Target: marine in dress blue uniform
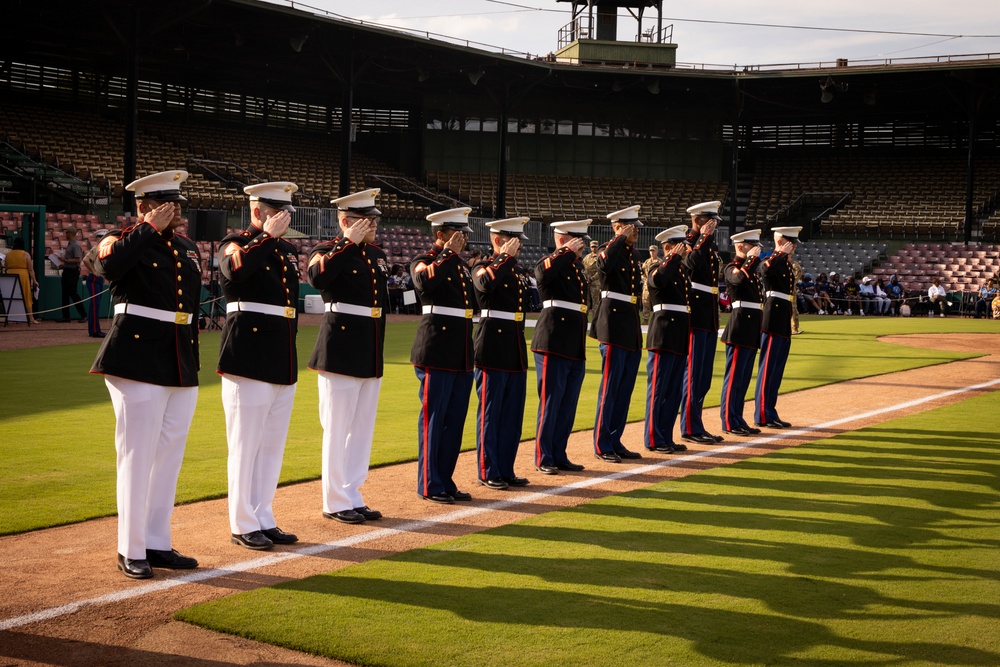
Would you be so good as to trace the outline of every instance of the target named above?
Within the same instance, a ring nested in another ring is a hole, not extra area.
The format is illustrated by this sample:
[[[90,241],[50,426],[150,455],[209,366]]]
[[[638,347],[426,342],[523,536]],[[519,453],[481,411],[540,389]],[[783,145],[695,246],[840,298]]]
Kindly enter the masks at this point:
[[[418,494],[425,499],[437,503],[450,504],[457,500],[471,500],[471,494],[459,490],[452,478],[460,451],[473,380],[473,286],[459,253],[464,249],[469,231],[468,219],[471,209],[464,207],[433,213],[427,216],[436,238],[435,243],[428,252],[411,261],[411,275],[420,300],[422,315],[411,351],[411,361],[420,384],[418,394],[421,404],[418,422]]]
[[[379,394],[383,375],[386,315],[390,304],[387,285],[389,270],[384,250],[374,244],[381,213],[375,206],[377,187],[333,200],[338,209],[339,237],[319,244],[311,252],[307,272],[310,285],[321,290],[325,313],[308,366],[318,372],[319,410],[323,430],[322,467],[323,513],[325,517],[345,523],[356,524],[381,518],[382,513],[365,505],[360,489],[367,477]]]
[[[585,375],[589,288],[584,266],[581,260],[588,240],[587,229],[592,219],[552,222],[556,250],[536,263],[535,275],[543,305],[533,334],[531,348],[534,355],[539,403],[536,421],[535,466],[540,473],[553,475],[563,471],[583,471],[585,466],[571,462],[567,455],[567,444],[575,419],[580,392]]]
[[[480,319],[474,335],[476,391],[479,403],[476,421],[477,465],[479,484],[495,489],[525,486],[529,480],[515,475],[514,464],[521,436],[526,391],[527,349],[524,335],[526,294],[518,275],[517,257],[524,239],[523,226],[530,218],[520,217],[489,222],[492,255],[483,257],[472,269],[473,281],[481,310]]]
[[[180,202],[186,201],[179,189],[189,173],[177,170],[148,175],[125,186],[135,193],[140,223],[122,230],[112,231],[99,243],[95,271],[109,281],[115,316],[90,371],[104,376],[116,417],[115,445],[117,456],[118,568],[127,577],[141,579],[153,577],[152,567],[183,569],[198,567],[196,559],[180,555],[172,546],[170,523],[179,472],[198,393],[199,348],[198,311],[201,286],[200,257],[195,242],[174,231],[181,222]]]
[[[279,478],[296,387],[298,366],[296,348],[299,273],[296,247],[283,239],[294,211],[291,201],[297,186],[287,181],[248,185],[243,191],[250,196],[251,221],[247,229],[224,237],[218,255],[221,288],[226,300],[226,319],[222,330],[217,371],[220,375],[228,448],[228,507],[232,543],[254,550],[270,549],[274,544],[296,543],[297,537],[278,528],[272,509]]]
[[[760,430],[749,426],[743,416],[746,393],[749,387],[760,336],[762,291],[760,279],[757,273],[760,249],[759,240],[759,230],[748,230],[731,236],[736,252],[735,258],[724,268],[724,276],[732,310],[721,339],[726,346],[726,363],[720,405],[720,415],[723,432],[744,436],[759,434]]]
[[[791,261],[802,227],[773,227],[776,250],[764,261],[762,274],[765,299],[763,309],[760,342],[760,353],[755,393],[755,424],[773,428],[787,428],[791,426],[789,422],[781,420],[776,409],[777,398],[790,348],[792,289],[795,283]]]
[[[601,283],[601,299],[591,325],[590,336],[601,342],[599,347],[602,357],[602,376],[599,389],[594,431],[594,455],[604,461],[620,463],[624,459],[639,459],[641,454],[628,450],[621,441],[627,420],[628,410],[641,358],[642,338],[640,315],[642,290],[641,256],[634,243],[638,236],[637,227],[643,226],[639,218],[639,204],[608,214],[616,237],[599,248],[597,261]]]
[[[715,444],[724,438],[707,433],[702,420],[703,403],[711,385],[719,329],[718,283],[722,262],[713,236],[719,217],[718,213],[721,202],[712,200],[689,207],[686,212],[691,215],[691,227],[687,239],[690,249],[684,260],[690,282],[691,331],[689,337],[689,350],[683,383],[681,410],[681,437],[686,440],[703,444]]]
[[[684,257],[687,251],[686,236],[688,229],[687,225],[679,225],[658,233],[655,239],[663,244],[664,258],[648,275],[647,282],[651,313],[647,336],[647,390],[644,429],[644,446],[650,451],[669,453],[686,450],[686,445],[673,442],[673,431],[681,399],[683,374],[687,359],[690,328],[690,309],[688,303],[688,282],[682,267]]]

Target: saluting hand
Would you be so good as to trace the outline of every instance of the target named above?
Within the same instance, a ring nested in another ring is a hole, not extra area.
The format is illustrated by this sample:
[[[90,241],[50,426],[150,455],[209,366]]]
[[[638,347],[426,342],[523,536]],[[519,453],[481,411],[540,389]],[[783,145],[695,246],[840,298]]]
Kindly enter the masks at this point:
[[[466,247],[466,235],[462,232],[455,232],[444,244],[444,248],[448,249],[457,254],[461,252]]]
[[[344,237],[356,244],[364,242],[369,233],[374,228],[374,224],[367,218],[355,220],[344,232]]]
[[[285,234],[290,224],[291,219],[289,211],[283,210],[276,214],[268,216],[263,225],[263,231],[273,237],[280,238]]]
[[[578,257],[582,257],[584,251],[586,247],[584,240],[578,237],[573,237],[567,244],[566,242],[566,247],[573,251]]]
[[[762,248],[758,245],[753,247],[747,251],[747,257],[759,257]]]
[[[500,252],[507,254],[513,257],[517,257],[522,244],[519,238],[511,237],[500,247]]]
[[[173,202],[166,202],[155,208],[145,215],[145,221],[153,226],[159,232],[166,230],[175,217],[175,211]]]
[[[783,239],[782,243],[778,245],[778,251],[789,255],[793,254],[795,248],[795,244]]]
[[[699,232],[703,235],[708,236],[713,234],[717,227],[718,222],[714,219],[711,219],[700,227]]]

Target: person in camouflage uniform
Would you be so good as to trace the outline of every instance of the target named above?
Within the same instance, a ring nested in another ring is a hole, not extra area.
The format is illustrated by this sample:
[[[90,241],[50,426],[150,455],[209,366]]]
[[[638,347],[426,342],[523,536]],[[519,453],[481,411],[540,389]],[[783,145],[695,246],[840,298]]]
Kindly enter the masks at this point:
[[[601,299],[600,292],[599,270],[597,264],[597,251],[599,247],[599,242],[593,239],[590,243],[590,252],[581,260],[584,267],[584,273],[588,281],[589,288],[588,297],[588,313],[593,313]]]
[[[651,273],[655,271],[662,261],[659,255],[659,248],[655,245],[649,245],[650,257],[644,261],[641,268],[643,280],[642,307],[642,323],[649,323],[652,313],[652,305],[650,299],[648,287],[648,278]]]

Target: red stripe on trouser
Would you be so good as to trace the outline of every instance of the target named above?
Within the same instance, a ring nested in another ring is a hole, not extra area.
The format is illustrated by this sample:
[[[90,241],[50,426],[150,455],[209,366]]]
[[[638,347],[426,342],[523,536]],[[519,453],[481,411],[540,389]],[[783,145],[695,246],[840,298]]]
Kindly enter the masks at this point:
[[[769,359],[772,341],[772,336],[767,336],[767,345],[764,359],[762,376],[760,380],[761,386],[761,390],[759,398],[759,404],[757,407],[759,416],[758,423],[763,424],[767,423],[765,403],[766,405],[767,382],[769,363]]]
[[[734,376],[738,367],[738,351],[739,347],[734,345],[732,348],[733,352],[732,361],[729,368],[729,381],[727,387],[725,401],[723,408],[725,416],[726,430],[732,430],[730,415],[731,407],[731,393],[734,380]]]
[[[653,368],[653,372],[651,382],[651,393],[647,410],[649,417],[648,440],[650,448],[654,447],[658,444],[655,439],[655,428],[656,402],[655,397],[657,382],[657,378],[659,362],[659,353],[654,351]]]
[[[685,435],[691,435],[691,417],[692,395],[693,362],[694,342],[694,337],[693,332],[689,332],[689,353],[687,359],[687,386],[685,406],[685,419],[684,421],[688,431]]]
[[[543,355],[542,370],[542,379],[540,395],[539,412],[539,417],[536,432],[536,465],[542,465],[541,433],[545,417],[546,401],[547,369],[548,355]]]
[[[610,359],[612,346],[607,344],[605,353],[602,384],[599,396],[599,408],[597,414],[597,421],[595,425],[594,442],[595,453],[601,453],[599,447],[599,442],[602,420],[603,422],[603,408],[606,398],[609,375]]]
[[[485,430],[486,402],[487,376],[486,372],[481,371],[482,384],[480,394],[480,407],[479,440],[480,446],[479,457],[480,479],[486,480],[486,465],[485,461],[486,445],[485,439],[486,435]]]
[[[425,369],[424,383],[423,408],[424,423],[423,434],[424,438],[422,443],[424,468],[423,473],[423,495],[429,495],[429,460],[430,456],[429,447],[429,402],[428,398],[429,394],[429,378],[430,374],[429,369]]]

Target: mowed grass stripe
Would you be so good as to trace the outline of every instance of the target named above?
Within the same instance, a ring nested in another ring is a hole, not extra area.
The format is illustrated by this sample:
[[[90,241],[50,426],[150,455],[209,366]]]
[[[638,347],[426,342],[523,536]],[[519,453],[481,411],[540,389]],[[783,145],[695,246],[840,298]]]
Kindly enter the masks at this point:
[[[996,392],[950,406],[589,503],[323,575],[231,596],[180,611],[175,617],[216,630],[365,665],[649,665],[866,664],[1000,665],[1000,447]]]
[[[4,432],[4,456],[0,461],[0,535],[80,521],[115,514],[114,417],[103,379],[87,373],[99,345],[89,344],[0,352],[0,367],[4,368],[4,380],[0,388],[0,432]],[[951,361],[970,355],[900,347],[877,342],[876,336],[891,333],[964,332],[997,332],[995,323],[982,320],[878,318],[818,318],[803,322],[808,334],[795,337],[782,391],[786,392],[850,379]],[[226,494],[227,447],[219,377],[214,371],[219,339],[218,332],[205,332],[202,337],[201,389],[177,489],[179,504],[220,497]],[[402,322],[387,328],[386,365],[373,444],[372,463],[374,467],[416,459],[417,383],[408,359],[417,322]],[[283,484],[318,479],[320,471],[321,434],[315,373],[305,368],[317,333],[317,327],[304,327],[298,337],[300,372],[281,478]],[[601,359],[594,340],[588,350],[588,369],[575,421],[575,430],[593,428]],[[531,363],[522,435],[525,440],[534,436],[537,407],[534,367]],[[645,365],[643,361],[629,413],[630,422],[643,419],[645,397]],[[715,363],[716,378],[705,405],[717,407],[724,364],[724,347],[720,344]],[[465,449],[474,447],[474,420],[468,419],[464,441]],[[715,423],[715,409],[706,412],[706,424]],[[475,410],[476,399],[472,397],[469,410]]]

